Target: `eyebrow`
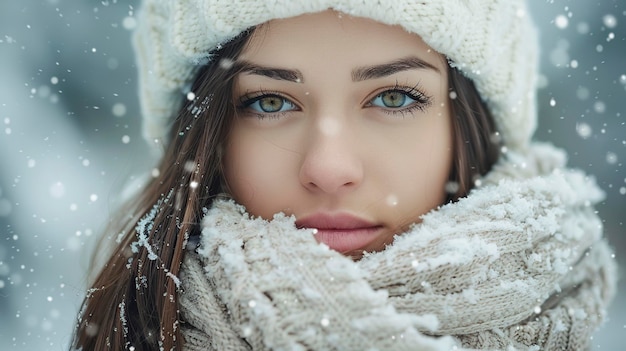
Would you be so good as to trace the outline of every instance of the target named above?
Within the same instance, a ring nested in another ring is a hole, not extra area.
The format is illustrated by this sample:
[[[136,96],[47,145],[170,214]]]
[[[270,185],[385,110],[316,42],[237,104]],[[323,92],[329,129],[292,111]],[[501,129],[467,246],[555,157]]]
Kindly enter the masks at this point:
[[[440,71],[437,67],[415,56],[411,56],[393,61],[389,63],[355,68],[351,73],[352,79],[355,82],[385,77],[398,72],[414,69],[429,69],[439,73]],[[289,69],[269,67],[258,65],[246,60],[241,60],[237,62],[238,68],[237,73],[245,73],[263,76],[273,79],[300,83],[304,82],[303,74],[298,69]]]
[[[438,73],[440,73],[439,69],[433,65],[415,56],[408,56],[410,57],[403,58],[387,63],[378,65],[359,67],[352,71],[352,80],[356,82],[365,80],[385,77],[401,71],[416,69],[426,69],[433,70]]]
[[[300,83],[304,81],[303,75],[299,70],[268,67],[261,66],[241,59],[238,63],[239,67],[237,71],[240,73],[245,73],[263,76],[273,79],[278,80],[282,80]]]

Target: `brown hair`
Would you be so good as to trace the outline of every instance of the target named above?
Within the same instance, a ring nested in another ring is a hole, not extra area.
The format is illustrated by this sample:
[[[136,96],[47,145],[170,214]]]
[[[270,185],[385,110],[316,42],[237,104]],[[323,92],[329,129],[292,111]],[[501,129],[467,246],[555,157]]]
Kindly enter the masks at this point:
[[[109,233],[120,233],[116,246],[96,278],[83,302],[72,346],[86,350],[118,350],[132,347],[136,350],[150,350],[159,348],[169,350],[182,348],[177,301],[178,282],[177,278],[188,237],[199,235],[201,214],[222,191],[221,147],[228,134],[234,112],[232,101],[232,79],[237,72],[237,65],[232,65],[247,42],[250,32],[246,33],[224,46],[214,57],[212,62],[198,73],[193,89],[197,97],[194,101],[187,101],[172,126],[169,145],[159,167],[160,175],[152,179],[137,200],[125,208],[135,212],[120,223],[111,224]],[[488,172],[498,155],[498,146],[491,142],[494,129],[492,118],[472,83],[459,72],[450,67],[449,78],[450,89],[456,97],[451,99],[454,141],[454,160],[450,180],[457,187],[448,196],[452,202],[466,194],[473,187],[474,177]]]
[[[453,128],[453,163],[449,180],[451,185],[448,198],[451,201],[455,201],[462,197],[466,196],[480,176],[486,174],[498,159],[500,152],[500,143],[499,136],[496,132],[493,118],[489,110],[480,96],[473,82],[467,78],[460,72],[453,68],[449,68],[448,83],[450,94],[450,112]]]

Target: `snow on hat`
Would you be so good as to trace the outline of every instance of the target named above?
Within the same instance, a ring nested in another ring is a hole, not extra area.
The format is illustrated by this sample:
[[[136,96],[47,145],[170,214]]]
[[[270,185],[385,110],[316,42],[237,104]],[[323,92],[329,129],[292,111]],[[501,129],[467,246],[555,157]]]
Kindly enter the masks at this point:
[[[525,0],[243,0],[144,0],[133,39],[138,61],[140,98],[143,117],[143,135],[149,141],[166,139],[171,124],[181,106],[184,96],[200,66],[211,61],[211,53],[247,29],[273,19],[286,18],[333,9],[352,16],[369,18],[390,25],[399,25],[408,31],[420,35],[425,42],[448,58],[450,65],[457,68],[473,81],[494,117],[497,129],[505,145],[513,149],[523,148],[529,141],[536,127],[536,84],[538,61],[538,47],[536,29],[530,20]]]

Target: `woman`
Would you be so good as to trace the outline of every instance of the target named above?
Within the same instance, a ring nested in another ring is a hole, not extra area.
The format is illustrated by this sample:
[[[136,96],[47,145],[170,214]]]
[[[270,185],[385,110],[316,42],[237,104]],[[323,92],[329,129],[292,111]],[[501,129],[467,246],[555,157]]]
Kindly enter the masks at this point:
[[[85,349],[183,349],[187,350],[264,349],[367,349],[448,350],[454,348],[491,349],[578,349],[586,347],[593,329],[600,323],[614,289],[614,265],[592,206],[604,196],[594,183],[579,172],[564,169],[564,154],[551,146],[530,141],[535,125],[536,38],[522,2],[390,1],[153,1],[144,2],[135,41],[138,54],[146,137],[166,149],[158,174],[131,208],[133,216],[122,224],[118,243],[90,289],[81,314],[73,347]]]

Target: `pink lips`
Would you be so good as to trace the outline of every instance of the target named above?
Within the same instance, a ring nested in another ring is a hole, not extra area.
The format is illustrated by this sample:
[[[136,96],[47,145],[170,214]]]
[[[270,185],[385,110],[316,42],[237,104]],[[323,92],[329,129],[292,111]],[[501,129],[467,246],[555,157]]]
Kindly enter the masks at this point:
[[[316,238],[318,241],[327,245],[334,250],[343,253],[354,251],[361,250],[377,238],[382,226],[352,215],[344,213],[333,214],[323,213],[318,213],[305,217],[296,221],[297,228],[310,228],[317,229]]]

